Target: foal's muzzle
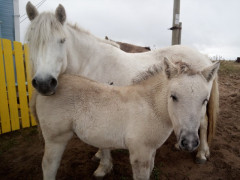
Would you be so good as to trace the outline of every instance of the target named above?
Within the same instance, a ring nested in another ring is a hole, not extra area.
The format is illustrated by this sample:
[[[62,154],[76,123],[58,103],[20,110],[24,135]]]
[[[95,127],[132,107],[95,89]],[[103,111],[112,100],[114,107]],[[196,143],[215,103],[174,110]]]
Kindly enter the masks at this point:
[[[54,77],[50,76],[48,78],[42,79],[41,79],[37,77],[33,78],[32,83],[33,87],[41,94],[47,96],[51,95],[55,93],[55,89],[57,85],[57,81]]]
[[[199,138],[197,134],[192,132],[188,132],[186,133],[182,133],[182,134],[179,139],[179,145],[180,149],[191,152],[197,149],[200,143]]]

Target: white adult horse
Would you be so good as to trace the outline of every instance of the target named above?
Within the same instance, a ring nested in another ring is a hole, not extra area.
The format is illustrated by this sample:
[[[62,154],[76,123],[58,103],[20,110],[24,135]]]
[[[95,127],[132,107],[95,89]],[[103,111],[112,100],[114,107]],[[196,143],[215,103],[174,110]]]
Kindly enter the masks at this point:
[[[189,64],[195,71],[200,71],[212,64],[209,59],[197,51],[187,47],[181,46],[173,46],[145,53],[133,54],[126,53],[117,48],[109,41],[99,39],[82,29],[72,25],[66,22],[66,14],[63,6],[59,5],[55,13],[46,12],[39,14],[35,7],[29,2],[26,7],[27,13],[31,23],[26,34],[26,40],[28,41],[30,52],[30,61],[32,65],[33,75],[32,84],[39,93],[46,95],[50,95],[54,93],[58,83],[58,76],[63,73],[81,75],[100,82],[106,83],[110,83],[114,85],[130,85],[139,72],[146,71],[151,65],[158,63],[163,64],[164,57],[167,57],[170,61],[175,62],[180,60]],[[210,141],[214,132],[216,117],[218,109],[218,90],[217,79],[210,82],[212,88],[211,95],[207,107],[206,118],[202,120],[200,131],[200,144],[197,155],[198,162],[205,162],[209,154],[208,140]],[[104,160],[106,153],[99,152],[97,156]],[[104,169],[100,163],[98,171],[104,173]],[[34,104],[32,109],[34,110]]]
[[[133,176],[134,180],[149,180],[154,164],[156,149],[160,147],[170,135],[173,129],[181,149],[191,152],[197,148],[199,144],[198,130],[201,122],[205,115],[207,103],[209,99],[212,85],[211,83],[219,67],[219,62],[213,64],[199,72],[194,71],[188,64],[181,62],[173,64],[165,58],[164,63],[164,67],[155,65],[136,79],[134,85],[120,87],[101,84],[91,80],[81,77],[64,74],[60,76],[56,94],[48,96],[37,95],[36,100],[37,113],[45,142],[45,149],[42,164],[44,180],[50,180],[55,179],[62,155],[68,142],[72,137],[74,132],[83,141],[91,145],[102,149],[103,154],[107,148],[106,156],[109,161],[101,161],[107,173],[111,170],[112,165],[110,156],[108,149],[128,149],[130,156],[130,162],[132,166]],[[99,176],[98,171],[95,171],[95,175]]]

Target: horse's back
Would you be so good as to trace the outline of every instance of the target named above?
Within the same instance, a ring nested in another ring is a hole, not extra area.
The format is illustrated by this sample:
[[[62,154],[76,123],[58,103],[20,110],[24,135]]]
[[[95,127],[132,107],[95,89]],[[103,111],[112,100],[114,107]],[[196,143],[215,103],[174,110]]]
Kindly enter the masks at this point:
[[[196,50],[196,49],[181,45],[173,45],[175,46],[171,46],[164,48],[159,49],[154,51],[154,53],[157,59],[158,59],[161,61],[163,61],[164,57],[168,58],[171,61],[175,63],[176,62],[181,61],[186,63],[190,65],[192,69],[197,70],[201,70],[210,65],[211,65],[211,62],[207,56],[203,54]]]

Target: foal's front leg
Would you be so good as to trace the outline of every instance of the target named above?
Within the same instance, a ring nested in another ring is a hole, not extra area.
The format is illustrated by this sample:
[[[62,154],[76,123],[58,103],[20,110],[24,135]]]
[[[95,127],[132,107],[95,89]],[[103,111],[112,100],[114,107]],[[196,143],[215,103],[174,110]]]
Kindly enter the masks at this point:
[[[43,159],[42,161],[43,177],[44,180],[54,180],[56,176],[57,170],[59,166],[61,161],[62,155],[69,140],[72,138],[73,134],[72,132],[64,134],[60,136],[59,136],[49,139],[45,137],[45,147]]]
[[[152,149],[142,147],[138,149],[137,148],[133,149],[129,149],[130,155],[130,161],[132,166],[133,176],[134,180],[146,180],[150,179],[151,172],[154,166],[155,153],[156,151]]]
[[[210,156],[209,145],[208,147],[207,136],[208,122],[208,118],[206,114],[205,117],[203,121],[201,122],[200,127],[200,145],[198,149],[198,152],[196,157],[196,161],[197,163],[201,163],[202,164],[206,162],[208,157]]]

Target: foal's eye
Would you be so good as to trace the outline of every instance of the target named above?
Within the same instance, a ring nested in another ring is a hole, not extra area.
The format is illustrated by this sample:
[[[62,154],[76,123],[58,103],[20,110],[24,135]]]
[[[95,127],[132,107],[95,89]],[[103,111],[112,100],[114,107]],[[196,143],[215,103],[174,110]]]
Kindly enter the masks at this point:
[[[174,95],[169,96],[171,97],[174,102],[177,102],[178,100],[176,96]]]
[[[63,44],[64,43],[66,39],[64,38],[60,40],[60,43]]]
[[[203,103],[201,104],[206,105],[208,103],[208,99],[204,99]]]

